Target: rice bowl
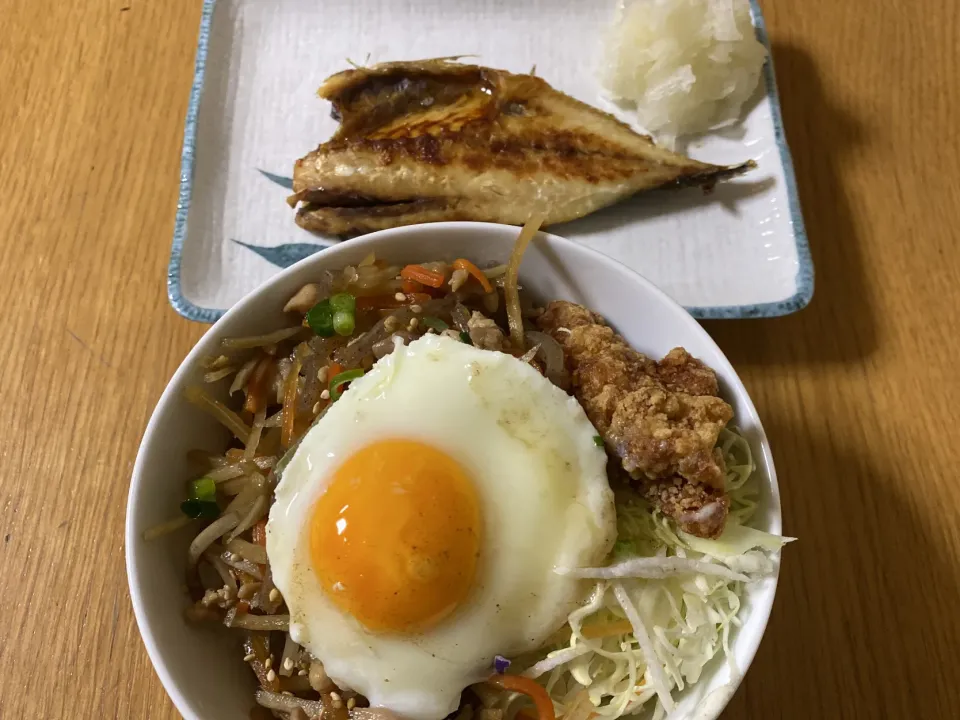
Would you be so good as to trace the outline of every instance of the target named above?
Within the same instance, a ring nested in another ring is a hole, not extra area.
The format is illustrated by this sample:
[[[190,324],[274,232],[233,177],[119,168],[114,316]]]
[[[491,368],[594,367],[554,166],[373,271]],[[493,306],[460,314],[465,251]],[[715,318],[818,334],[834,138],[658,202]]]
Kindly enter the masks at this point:
[[[162,398],[144,438],[131,489],[127,529],[128,570],[135,610],[148,650],[168,691],[185,717],[234,717],[248,710],[252,684],[248,669],[230,660],[238,653],[224,633],[198,632],[182,623],[183,559],[191,534],[175,534],[146,545],[141,537],[144,530],[175,515],[179,481],[189,476],[185,459],[187,449],[199,447],[212,453],[222,452],[227,437],[216,423],[195,412],[183,399],[182,392],[202,375],[201,358],[214,352],[223,338],[267,332],[287,323],[281,309],[296,291],[321,271],[358,263],[371,252],[398,263],[433,258],[469,257],[479,262],[503,262],[516,238],[515,228],[469,223],[449,223],[387,231],[348,243],[305,260],[276,277],[234,308],[208,332],[181,367]],[[734,372],[704,331],[682,310],[649,284],[609,259],[564,240],[541,234],[527,252],[521,274],[523,285],[541,299],[571,299],[602,312],[633,346],[658,358],[681,344],[717,371],[725,397],[732,405],[742,433],[753,450],[761,492],[754,522],[761,530],[778,534],[780,525],[778,494],[768,447],[755,411]],[[752,658],[766,622],[776,585],[775,572],[772,576],[743,590],[742,628],[732,636],[731,653],[736,669],[711,661],[693,692],[678,695],[680,711],[693,708],[700,697],[723,685],[731,671],[744,671]],[[717,695],[710,704],[718,713],[726,701]],[[702,705],[699,716],[713,717],[716,712]],[[720,694],[727,697],[732,691],[729,685]],[[204,667],[202,677],[191,669]]]

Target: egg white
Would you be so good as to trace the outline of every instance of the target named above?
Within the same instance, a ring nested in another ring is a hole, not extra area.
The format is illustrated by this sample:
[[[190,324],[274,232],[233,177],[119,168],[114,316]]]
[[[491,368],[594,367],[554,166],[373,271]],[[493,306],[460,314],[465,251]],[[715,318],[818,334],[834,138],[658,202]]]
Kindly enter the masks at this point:
[[[540,647],[584,598],[584,582],[555,574],[554,567],[591,566],[604,560],[617,536],[613,498],[606,476],[606,454],[594,441],[596,432],[577,402],[526,364],[506,354],[480,350],[450,338],[428,335],[380,360],[364,377],[356,381],[304,438],[282,475],[267,527],[267,549],[274,580],[290,608],[290,635],[319,659],[336,683],[364,694],[373,705],[425,720],[441,719],[457,708],[462,689],[489,676],[495,654],[514,655]],[[373,441],[395,438],[418,440],[440,449],[459,462],[474,480],[483,516],[483,545],[475,583],[467,600],[441,624],[415,635],[373,634],[329,600],[312,569],[309,538],[312,509],[337,467],[353,453]]]

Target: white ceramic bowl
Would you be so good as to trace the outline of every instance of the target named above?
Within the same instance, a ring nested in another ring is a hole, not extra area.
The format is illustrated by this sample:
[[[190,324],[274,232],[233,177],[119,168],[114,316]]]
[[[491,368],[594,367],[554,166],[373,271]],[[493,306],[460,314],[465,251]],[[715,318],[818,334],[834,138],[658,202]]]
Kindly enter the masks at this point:
[[[483,223],[440,223],[382,231],[336,246],[297,263],[248,295],[211,327],[180,366],[162,396],[144,434],[132,477],[126,523],[126,561],[133,607],[148,653],[169,695],[186,720],[231,720],[247,716],[253,701],[254,680],[240,656],[236,634],[220,627],[195,627],[184,622],[184,563],[192,531],[187,530],[150,542],[142,540],[143,530],[178,515],[188,470],[185,453],[192,447],[220,452],[229,438],[219,424],[183,400],[184,387],[201,381],[201,358],[215,352],[223,337],[255,334],[289,324],[281,308],[292,294],[321,271],[357,263],[370,252],[396,263],[467,257],[478,263],[505,261],[515,241],[517,228]],[[521,283],[541,299],[569,299],[599,311],[636,349],[658,358],[676,346],[683,346],[717,372],[725,398],[734,406],[735,419],[753,448],[763,494],[755,524],[777,534],[781,528],[779,494],[768,444],[756,411],[736,373],[714,342],[688,313],[642,277],[608,257],[567,240],[541,233],[527,250],[521,270]],[[735,636],[733,650],[737,666],[743,673],[752,661],[767,623],[776,588],[776,577],[747,587],[742,614],[744,625]],[[698,698],[729,681],[728,665],[715,658],[692,693],[681,697],[679,718],[695,706]],[[719,690],[695,713],[698,720],[716,718],[733,691]]]

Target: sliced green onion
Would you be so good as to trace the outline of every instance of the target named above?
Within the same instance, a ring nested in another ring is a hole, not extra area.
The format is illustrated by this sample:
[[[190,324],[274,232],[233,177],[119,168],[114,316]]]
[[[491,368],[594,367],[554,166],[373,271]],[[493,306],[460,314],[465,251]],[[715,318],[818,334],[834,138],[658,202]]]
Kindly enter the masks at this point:
[[[220,513],[220,509],[217,503],[212,501],[197,499],[189,499],[181,503],[181,511],[187,516],[194,519],[202,518],[205,519],[213,519],[218,517]]]
[[[439,318],[434,316],[422,316],[420,320],[421,324],[429,328],[432,328],[438,332],[441,332],[449,328],[448,324]]]
[[[594,437],[593,435],[593,440],[596,446],[600,447],[604,447],[604,443],[603,438],[599,435],[595,435]]]
[[[339,293],[330,297],[329,302],[332,309],[336,312],[344,312],[354,314],[356,307],[356,300],[354,296],[348,293]]]
[[[461,331],[459,336],[461,341],[467,344],[471,345],[473,344],[471,339],[469,333],[465,331]]]
[[[331,379],[329,387],[331,402],[337,400],[342,394],[344,385],[360,377],[364,374],[363,369],[357,369],[349,370],[339,373]]]
[[[305,319],[310,328],[318,335],[325,337],[329,337],[335,334],[334,325],[334,313],[329,299],[320,302],[307,312]]]
[[[352,334],[355,328],[355,317],[352,312],[344,311],[336,311],[333,315],[332,323],[336,334],[343,336],[348,336]]]
[[[216,484],[214,480],[208,477],[202,477],[192,481],[190,485],[190,493],[189,497],[192,499],[207,501],[211,501],[215,500],[216,492]]]

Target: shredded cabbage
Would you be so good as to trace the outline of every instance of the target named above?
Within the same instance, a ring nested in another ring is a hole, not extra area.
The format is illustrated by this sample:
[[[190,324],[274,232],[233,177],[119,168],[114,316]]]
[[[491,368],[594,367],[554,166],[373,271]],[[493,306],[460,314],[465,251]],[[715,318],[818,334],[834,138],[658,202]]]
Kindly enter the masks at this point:
[[[586,689],[598,717],[611,719],[652,708],[652,717],[658,720],[673,708],[672,694],[698,682],[706,664],[719,653],[725,654],[734,678],[738,673],[730,652],[730,633],[738,626],[744,580],[770,574],[774,568],[773,554],[792,538],[782,538],[744,525],[756,511],[756,483],[751,480],[755,468],[747,441],[735,429],[723,430],[719,446],[726,462],[726,487],[732,505],[725,532],[716,541],[697,538],[678,530],[675,524],[634,492],[625,489],[617,493],[618,539],[609,569],[560,570],[577,575],[598,578],[590,601],[570,615],[567,627],[559,633],[549,653],[514,659],[515,667],[526,667],[525,675],[536,678],[549,693],[561,718]]]

